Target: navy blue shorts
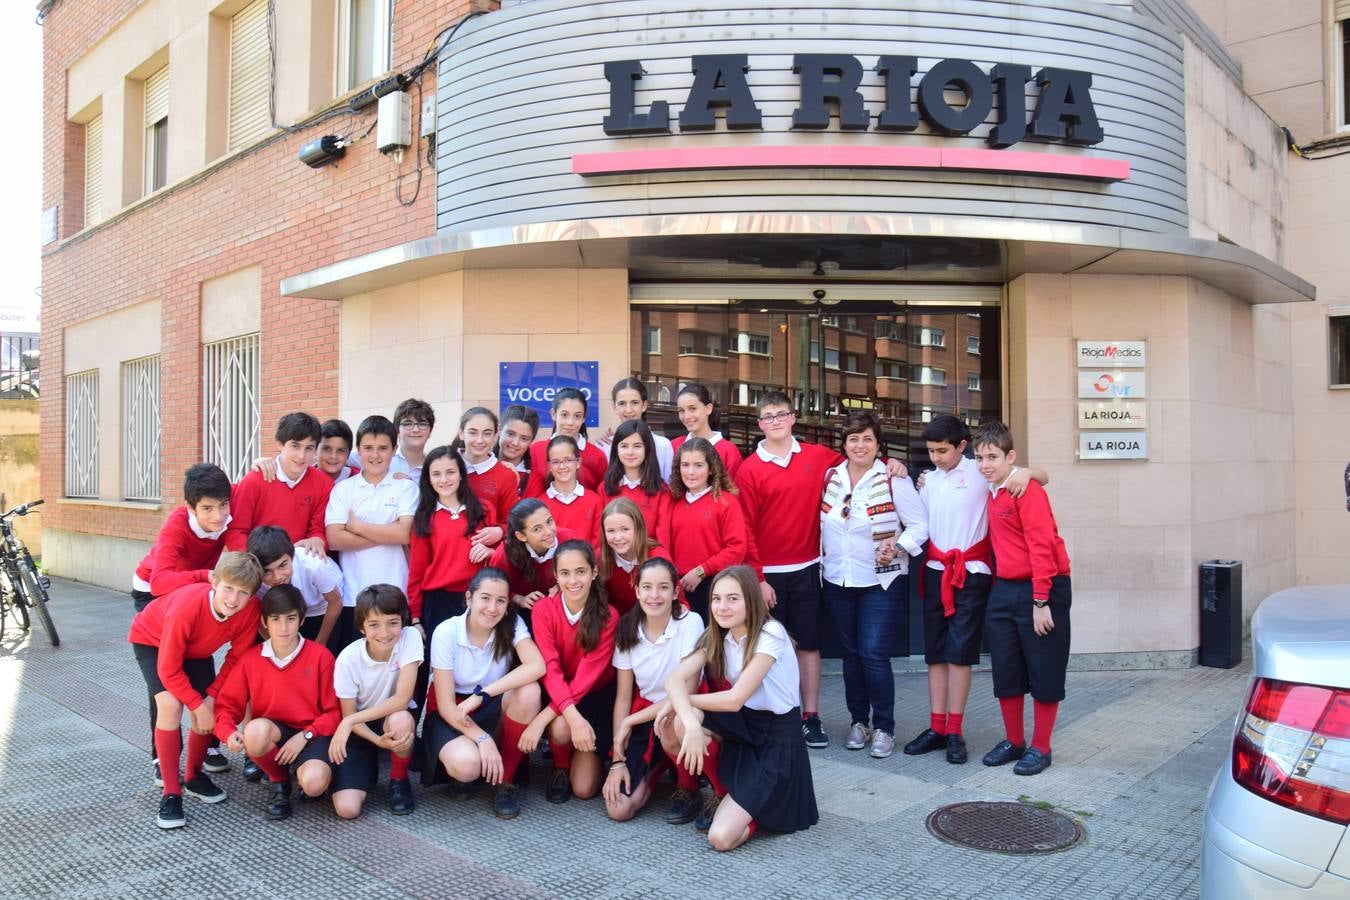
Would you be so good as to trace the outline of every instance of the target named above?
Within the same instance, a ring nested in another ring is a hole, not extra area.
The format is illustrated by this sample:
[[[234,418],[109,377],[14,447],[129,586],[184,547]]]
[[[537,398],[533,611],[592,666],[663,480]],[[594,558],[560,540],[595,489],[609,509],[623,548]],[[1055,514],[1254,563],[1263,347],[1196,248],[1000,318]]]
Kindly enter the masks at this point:
[[[800,651],[820,651],[824,621],[824,608],[819,563],[814,563],[801,569],[788,572],[765,572],[764,577],[776,594],[776,604],[770,611],[771,615],[782,623]]]
[[[924,597],[922,603],[924,634],[925,662],[930,665],[943,663],[967,666],[973,666],[979,662],[985,613],[992,578],[989,574],[967,572],[964,587],[955,589],[955,614],[945,617],[941,599],[941,583],[942,571],[925,566],[923,570]]]
[[[1068,574],[1052,578],[1049,600],[1054,627],[1044,636],[1036,635],[1033,624],[1032,582],[995,579],[989,600],[986,627],[991,656],[995,697],[1003,698],[1031,694],[1034,700],[1044,703],[1055,703],[1064,699],[1066,672],[1070,649],[1071,582]]]

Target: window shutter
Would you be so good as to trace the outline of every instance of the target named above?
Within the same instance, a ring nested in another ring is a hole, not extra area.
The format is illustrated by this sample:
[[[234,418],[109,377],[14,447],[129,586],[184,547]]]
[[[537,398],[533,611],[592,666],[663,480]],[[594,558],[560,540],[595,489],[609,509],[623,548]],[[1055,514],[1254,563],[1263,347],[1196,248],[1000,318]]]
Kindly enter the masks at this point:
[[[229,97],[228,150],[233,152],[258,140],[271,131],[269,102],[270,86],[270,60],[268,34],[268,0],[256,0],[231,18]]]
[[[165,66],[147,78],[144,83],[145,97],[145,127],[149,128],[162,119],[167,118],[169,111],[169,67]]]
[[[97,223],[101,218],[102,212],[102,118],[100,114],[85,125],[85,195],[84,226],[88,227]]]
[[[1336,21],[1340,21],[1350,19],[1350,0],[1334,0],[1334,17]]]

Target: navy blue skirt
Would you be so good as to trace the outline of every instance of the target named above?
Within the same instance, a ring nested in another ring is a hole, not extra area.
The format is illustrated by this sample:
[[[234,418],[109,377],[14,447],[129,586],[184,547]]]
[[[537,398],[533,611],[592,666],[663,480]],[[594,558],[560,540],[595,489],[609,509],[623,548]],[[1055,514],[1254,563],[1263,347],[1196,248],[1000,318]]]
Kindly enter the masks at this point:
[[[717,774],[733,800],[750,813],[760,828],[785,833],[808,829],[819,819],[807,748],[802,734],[800,709],[783,714],[744,708],[735,712],[706,712],[703,725],[721,739]]]

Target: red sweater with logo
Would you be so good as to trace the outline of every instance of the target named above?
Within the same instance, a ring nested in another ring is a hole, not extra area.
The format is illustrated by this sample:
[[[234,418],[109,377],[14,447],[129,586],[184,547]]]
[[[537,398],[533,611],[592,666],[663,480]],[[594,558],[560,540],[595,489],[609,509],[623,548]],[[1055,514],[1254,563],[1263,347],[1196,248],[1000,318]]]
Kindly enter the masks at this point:
[[[470,472],[468,482],[471,490],[483,506],[491,512],[493,524],[502,524],[508,521],[510,510],[519,499],[520,481],[519,474],[498,460],[492,468],[481,474]]]
[[[547,665],[542,684],[549,698],[549,705],[556,713],[561,714],[597,687],[605,686],[615,675],[611,662],[618,614],[610,608],[595,648],[588,652],[582,649],[577,640],[580,624],[573,625],[568,622],[561,594],[542,599],[532,610],[531,633]]]
[[[198,709],[204,698],[193,688],[183,669],[184,659],[208,659],[225,644],[230,644],[230,649],[207,695],[216,696],[233,668],[256,640],[260,617],[260,603],[255,595],[239,611],[222,622],[217,620],[211,609],[212,586],[208,583],[192,583],[148,605],[134,617],[128,636],[129,642],[158,648],[157,673],[164,687],[191,710]]]
[[[733,479],[744,461],[740,449],[728,439],[724,438],[713,445],[729,474]],[[678,458],[679,450],[688,439],[687,434],[672,440],[672,450],[674,457],[672,465],[672,480],[678,476],[679,469]]]
[[[251,471],[233,489],[231,503],[232,520],[224,538],[226,549],[233,551],[245,551],[247,537],[252,528],[259,525],[270,525],[284,529],[293,542],[317,536],[326,545],[325,512],[334,481],[317,469],[308,467],[298,484],[292,489],[278,477],[267,483],[258,471]]]
[[[642,513],[649,538],[664,546],[670,546],[670,526],[673,502],[668,490],[661,490],[653,495],[647,493],[643,487],[630,487],[620,484],[618,494],[604,497],[605,506],[615,498],[621,497],[632,501]],[[601,525],[601,538],[603,541],[603,519]]]
[[[499,569],[507,574],[511,594],[524,596],[536,591],[548,593],[557,585],[553,558],[537,563],[532,559],[528,570],[522,571],[512,566],[506,554],[506,539],[495,547],[488,565]],[[560,527],[556,533],[556,540],[559,545],[567,540],[584,539],[579,535]]]
[[[588,440],[585,449],[581,451],[581,463],[578,474],[578,479],[588,491],[599,490],[602,486],[608,463],[605,453],[592,441]],[[547,455],[548,440],[541,440],[533,442],[529,448],[530,458],[530,473],[528,483],[523,496],[543,498],[546,489],[549,470]]]
[[[431,517],[429,537],[419,536],[415,529],[411,532],[409,551],[408,597],[410,612],[413,617],[420,617],[423,609],[423,591],[433,589],[463,591],[476,573],[483,567],[483,563],[474,563],[469,560],[472,535],[466,533],[467,519],[462,515],[456,520],[448,510],[437,509]],[[494,510],[484,505],[485,516],[478,530],[496,524]]]
[[[820,557],[820,505],[825,480],[829,470],[844,458],[836,451],[818,444],[800,442],[800,452],[792,454],[787,468],[763,460],[755,451],[746,457],[735,477],[756,563],[764,567],[806,565]]]
[[[546,494],[541,498],[552,513],[557,527],[569,531],[580,539],[588,541],[598,551],[599,543],[602,539],[601,518],[604,497],[594,489],[586,488],[583,494],[568,504]]]
[[[172,511],[162,526],[155,543],[136,569],[136,576],[150,585],[150,593],[157,597],[164,596],[187,584],[207,582],[225,546],[223,534],[216,538],[200,538],[193,532],[188,517],[193,514],[185,505]]]
[[[237,728],[246,708],[251,704],[250,718],[266,718],[298,731],[313,730],[316,735],[331,736],[342,718],[339,702],[334,689],[334,658],[327,648],[316,641],[305,640],[296,657],[284,668],[278,668],[274,661],[262,655],[262,645],[254,646],[242,659],[220,692],[215,706],[215,735],[225,741]]]
[[[671,522],[671,558],[681,576],[700,566],[704,568],[704,578],[710,578],[727,567],[750,561],[747,526],[741,504],[736,495],[724,493],[715,498],[710,491],[692,503],[683,498],[672,501]]]
[[[1048,600],[1052,577],[1070,574],[1070,564],[1065,545],[1059,534],[1047,493],[1039,483],[1032,481],[1021,497],[1015,499],[1004,489],[990,496],[988,507],[988,528],[995,559],[996,576],[1002,580],[1032,581],[1034,600]]]

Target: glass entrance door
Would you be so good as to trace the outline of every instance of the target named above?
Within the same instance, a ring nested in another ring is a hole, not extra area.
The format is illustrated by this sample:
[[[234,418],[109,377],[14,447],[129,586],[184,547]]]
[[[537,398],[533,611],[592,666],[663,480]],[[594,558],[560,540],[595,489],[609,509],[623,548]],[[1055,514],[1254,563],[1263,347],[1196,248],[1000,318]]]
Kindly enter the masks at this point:
[[[683,433],[674,408],[679,389],[686,383],[701,383],[715,396],[721,412],[720,429],[746,453],[752,452],[759,437],[754,406],[766,390],[786,392],[798,410],[798,437],[839,449],[842,420],[852,409],[873,409],[886,429],[885,456],[904,460],[914,474],[931,467],[922,438],[922,427],[936,415],[953,413],[972,426],[1002,415],[1001,310],[997,305],[943,306],[850,301],[804,308],[799,302],[753,303],[721,305],[635,305],[631,308],[632,370],[648,387],[652,403],[647,419],[652,428],[673,438]],[[917,578],[910,578],[911,601],[891,652],[898,656],[921,651],[921,618],[908,612],[917,608]],[[838,656],[833,629],[826,627],[826,656]]]

